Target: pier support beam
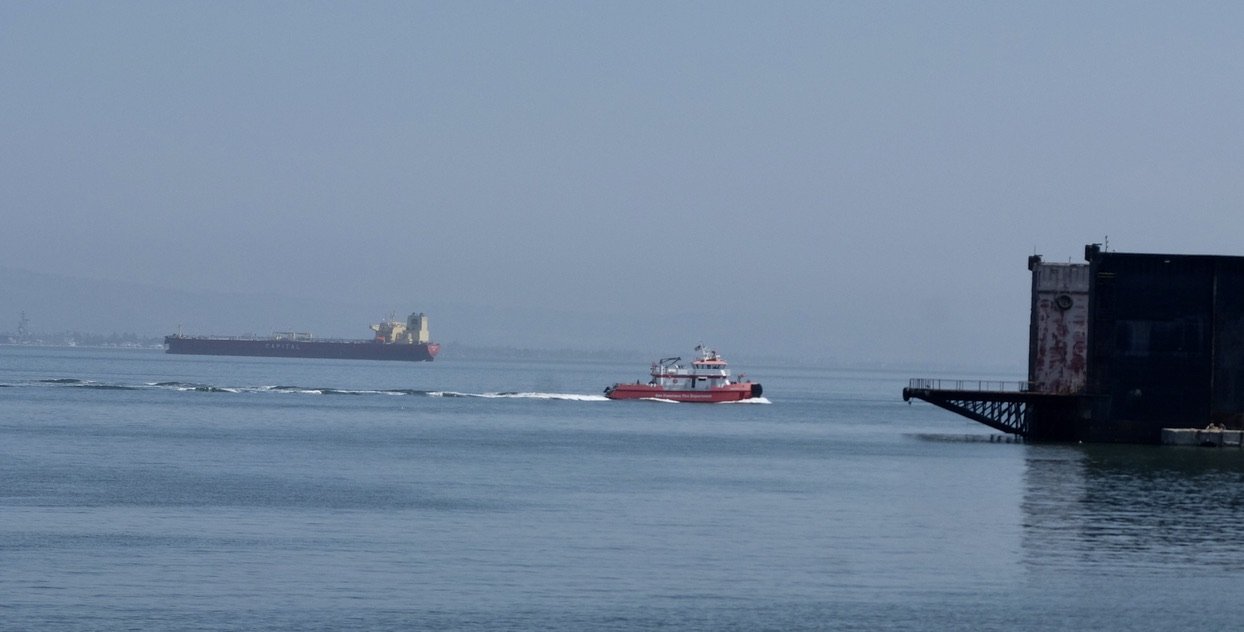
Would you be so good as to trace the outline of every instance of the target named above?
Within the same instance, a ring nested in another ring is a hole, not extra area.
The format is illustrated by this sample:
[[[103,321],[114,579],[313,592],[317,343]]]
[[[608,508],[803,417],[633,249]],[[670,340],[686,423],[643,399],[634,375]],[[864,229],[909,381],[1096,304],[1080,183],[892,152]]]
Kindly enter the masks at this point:
[[[1029,412],[1027,402],[1020,397],[1021,393],[986,392],[909,388],[905,388],[903,392],[904,400],[918,399],[968,418],[1000,431],[1027,437],[1029,430],[1028,418]]]
[[[1079,416],[1081,397],[1073,395],[1059,395],[1018,390],[990,390],[986,388],[938,388],[939,380],[912,380],[911,385],[903,390],[904,401],[918,399],[968,418],[1000,431],[1039,441],[1064,441],[1073,439],[1075,423]]]

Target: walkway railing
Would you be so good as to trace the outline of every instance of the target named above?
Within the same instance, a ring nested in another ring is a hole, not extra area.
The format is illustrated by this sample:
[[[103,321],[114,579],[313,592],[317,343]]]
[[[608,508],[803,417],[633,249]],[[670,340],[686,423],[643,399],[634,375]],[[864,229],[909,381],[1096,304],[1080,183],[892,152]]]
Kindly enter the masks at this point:
[[[1033,382],[1023,381],[977,380],[932,379],[915,378],[909,380],[909,389],[961,391],[984,392],[1028,392],[1033,390]]]

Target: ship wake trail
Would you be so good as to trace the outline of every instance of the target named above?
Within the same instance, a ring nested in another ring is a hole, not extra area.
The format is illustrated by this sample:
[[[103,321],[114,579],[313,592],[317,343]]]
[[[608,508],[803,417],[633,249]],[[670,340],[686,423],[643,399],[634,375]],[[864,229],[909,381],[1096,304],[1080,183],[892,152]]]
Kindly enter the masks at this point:
[[[606,397],[599,395],[571,394],[557,393],[534,392],[503,392],[499,393],[486,393],[478,397],[491,398],[530,399],[557,400],[576,401],[608,401]]]
[[[608,401],[604,396],[588,394],[529,392],[519,392],[515,391],[480,393],[467,393],[448,391],[437,391],[428,393],[429,396],[436,397],[489,399],[522,399],[576,401]]]
[[[747,399],[731,401],[709,402],[718,405],[743,405],[766,404],[772,404],[771,400],[765,397],[755,397]],[[641,401],[645,401],[661,403],[680,404],[688,404],[701,403],[703,402],[683,401],[675,400],[657,397],[638,398]],[[601,399],[608,400],[608,398],[602,396]]]
[[[135,385],[114,384],[104,383],[86,379],[66,378],[38,380],[33,383],[34,385],[60,387],[79,388],[105,390],[135,390],[144,387]],[[17,384],[10,384],[9,386],[20,386]]]
[[[507,391],[472,393],[430,389],[395,389],[391,388],[357,389],[319,386],[315,387],[296,385],[262,385],[252,386],[218,385],[192,382],[172,381],[160,381],[129,384],[117,383],[102,383],[87,379],[69,378],[56,378],[0,384],[1,387],[87,388],[91,389],[127,391],[148,389],[190,393],[226,394],[324,395],[399,397],[460,398],[510,400],[544,400],[585,402],[608,401],[604,396],[591,394],[538,392],[530,391]]]

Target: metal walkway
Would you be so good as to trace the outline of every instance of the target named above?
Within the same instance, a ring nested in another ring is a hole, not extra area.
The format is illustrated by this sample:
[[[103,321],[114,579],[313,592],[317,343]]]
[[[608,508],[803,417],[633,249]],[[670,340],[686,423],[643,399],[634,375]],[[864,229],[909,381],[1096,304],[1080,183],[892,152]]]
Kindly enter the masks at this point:
[[[1052,404],[1059,405],[1067,402],[1070,396],[1028,391],[1030,384],[1026,382],[1015,382],[912,379],[903,391],[903,401],[918,399],[968,418],[1000,431],[1028,438],[1033,436],[1032,422],[1038,408]]]

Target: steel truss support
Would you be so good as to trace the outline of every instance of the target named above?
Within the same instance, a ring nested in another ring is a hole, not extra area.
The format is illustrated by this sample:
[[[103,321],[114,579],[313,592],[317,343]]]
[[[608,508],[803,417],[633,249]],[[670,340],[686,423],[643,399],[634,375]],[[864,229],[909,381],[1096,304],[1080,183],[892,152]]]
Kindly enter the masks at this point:
[[[918,399],[968,418],[1000,431],[1025,437],[1029,435],[1030,399],[1027,393],[967,391],[913,388],[905,388],[903,392],[904,400]]]

